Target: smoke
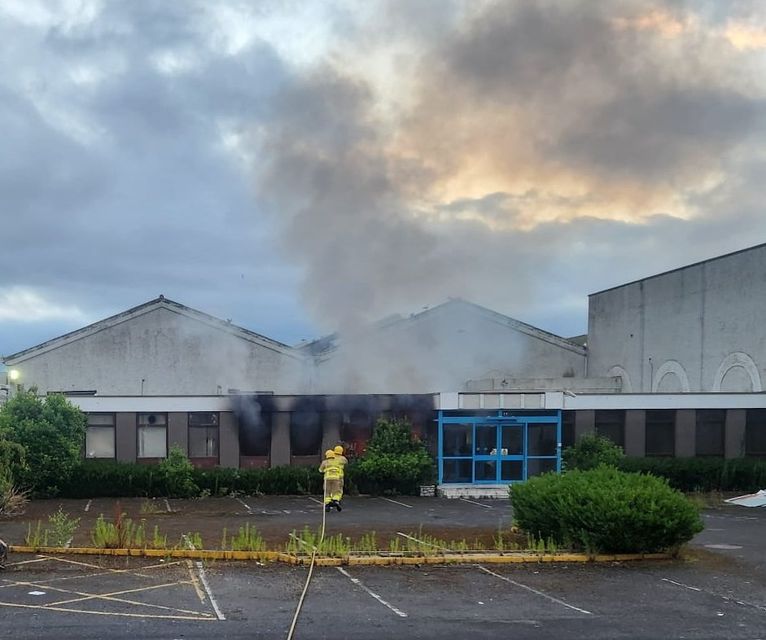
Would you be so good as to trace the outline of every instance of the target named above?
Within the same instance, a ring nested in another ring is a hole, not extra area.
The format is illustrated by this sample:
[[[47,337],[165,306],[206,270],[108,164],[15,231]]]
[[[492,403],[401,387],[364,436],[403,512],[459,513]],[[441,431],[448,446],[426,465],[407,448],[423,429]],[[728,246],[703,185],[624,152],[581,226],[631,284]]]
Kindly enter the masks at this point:
[[[390,47],[385,49],[378,20],[360,24],[332,57],[297,75],[275,99],[270,126],[259,130],[258,190],[280,224],[282,249],[305,270],[302,292],[308,309],[323,328],[351,332],[393,311],[409,310],[456,295],[516,314],[541,299],[535,284],[551,261],[527,243],[541,224],[552,224],[560,235],[571,220],[615,220],[645,224],[659,213],[686,220],[700,214],[695,199],[720,182],[726,171],[725,155],[742,144],[761,122],[764,112],[763,96],[752,90],[753,70],[726,38],[724,29],[680,3],[510,2],[458,3],[452,20],[440,19],[429,29],[404,29],[401,22],[383,21]],[[372,63],[389,55],[383,74]],[[362,55],[362,43],[370,43],[374,52]],[[391,15],[385,4],[377,15]]]

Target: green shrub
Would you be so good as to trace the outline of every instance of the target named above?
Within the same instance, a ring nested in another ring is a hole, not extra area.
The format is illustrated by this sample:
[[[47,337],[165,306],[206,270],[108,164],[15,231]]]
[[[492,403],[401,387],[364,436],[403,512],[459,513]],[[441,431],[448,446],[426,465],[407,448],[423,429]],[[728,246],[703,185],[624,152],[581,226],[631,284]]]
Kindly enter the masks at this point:
[[[0,432],[3,438],[22,447],[24,452],[24,463],[16,468],[14,482],[40,496],[56,496],[80,461],[82,444],[85,436],[86,416],[62,395],[53,395],[40,399],[34,390],[20,391],[0,408]]]
[[[165,492],[168,497],[181,498],[189,498],[199,494],[199,488],[194,481],[194,467],[182,449],[175,445],[170,448],[169,456],[158,464],[158,473]]]
[[[61,497],[74,498],[122,497],[150,497],[166,495],[166,490],[157,465],[149,465],[118,462],[107,460],[83,460],[74,470],[61,489]]]
[[[624,458],[619,465],[622,470],[636,472],[649,473],[653,475],[666,478],[673,488],[687,492],[734,491],[750,492],[766,487],[766,460],[747,458],[726,459],[722,458]]]
[[[588,552],[653,552],[675,549],[690,539],[703,528],[698,509],[680,493],[671,488],[666,480],[649,475],[622,472],[612,467],[604,466],[591,470],[573,470],[562,475],[546,474],[531,479],[525,483],[512,485],[510,491],[516,523],[520,528],[536,538],[550,540],[560,547],[570,547]]]
[[[623,449],[607,438],[594,434],[588,434],[581,437],[573,447],[566,448],[562,455],[563,467],[566,471],[576,469],[585,470],[595,468],[602,465],[617,466],[624,456]]]
[[[409,423],[403,420],[394,420],[379,419],[363,457],[347,467],[346,476],[348,483],[363,493],[382,494],[418,495],[420,485],[432,481],[434,472],[434,462],[423,443],[413,437]]]

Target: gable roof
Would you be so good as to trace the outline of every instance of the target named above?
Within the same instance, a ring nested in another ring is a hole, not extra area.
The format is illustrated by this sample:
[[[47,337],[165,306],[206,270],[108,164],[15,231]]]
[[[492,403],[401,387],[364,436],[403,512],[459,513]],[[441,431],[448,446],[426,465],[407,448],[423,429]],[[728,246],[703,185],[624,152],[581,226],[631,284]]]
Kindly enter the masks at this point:
[[[159,297],[115,315],[11,355],[3,357],[2,361],[7,364],[12,365],[30,358],[85,338],[104,330],[110,328],[159,309],[164,309],[192,319],[245,340],[288,356],[300,357],[292,347],[203,312],[181,304],[166,298],[161,294]]]
[[[567,339],[469,301],[457,297],[449,299],[445,302],[420,312],[411,314],[406,317],[395,315],[390,316],[370,325],[370,332],[383,330],[406,323],[415,323],[439,314],[448,312],[458,306],[462,306],[479,316],[491,321],[511,328],[533,338],[537,339],[584,356],[587,348],[573,340]],[[342,335],[334,333],[304,344],[297,347],[302,351],[314,357],[325,357],[337,349],[339,343],[342,339]]]

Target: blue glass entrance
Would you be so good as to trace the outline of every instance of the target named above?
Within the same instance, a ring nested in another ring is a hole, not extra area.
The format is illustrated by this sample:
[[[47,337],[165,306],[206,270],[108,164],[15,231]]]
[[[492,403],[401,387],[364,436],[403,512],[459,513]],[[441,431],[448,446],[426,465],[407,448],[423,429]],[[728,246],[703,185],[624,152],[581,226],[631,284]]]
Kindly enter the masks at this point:
[[[561,471],[561,411],[525,413],[500,410],[474,415],[464,411],[438,411],[438,451],[439,483],[476,484],[506,484],[523,481],[530,477],[549,471]]]

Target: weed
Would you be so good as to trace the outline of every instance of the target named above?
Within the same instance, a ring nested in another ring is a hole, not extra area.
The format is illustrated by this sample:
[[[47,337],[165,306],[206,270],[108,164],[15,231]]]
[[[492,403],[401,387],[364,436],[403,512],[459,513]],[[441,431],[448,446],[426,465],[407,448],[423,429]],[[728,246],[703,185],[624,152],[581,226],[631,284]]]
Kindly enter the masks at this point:
[[[80,518],[70,518],[68,513],[64,512],[60,505],[59,509],[53,514],[48,517],[50,528],[46,531],[49,540],[52,546],[62,547],[70,544],[74,534],[80,522]]]
[[[354,544],[353,550],[361,553],[375,553],[379,551],[376,538],[376,533],[373,531],[363,535],[355,545]]]
[[[28,491],[22,491],[9,484],[5,488],[0,490],[0,516],[6,516],[10,517],[23,514],[27,503],[29,502]]]
[[[227,529],[225,526],[223,529],[220,546],[221,550],[226,550],[228,546],[227,541]]]
[[[181,540],[179,546],[183,548],[198,550],[204,548],[203,543],[200,532],[189,532],[181,535]]]
[[[264,551],[266,547],[265,541],[255,527],[250,527],[249,522],[240,527],[236,535],[231,537],[230,545],[232,550],[237,551]],[[224,531],[224,539],[222,543],[222,549],[225,549],[225,529]]]
[[[143,514],[148,514],[148,515],[160,513],[164,511],[157,503],[155,499],[144,499],[140,506],[140,513]]]
[[[48,546],[48,531],[42,529],[42,523],[38,520],[34,530],[31,523],[28,526],[28,531],[25,540],[25,544],[30,547],[36,548]]]
[[[113,523],[105,520],[102,513],[100,514],[91,533],[91,540],[96,548],[131,548],[145,545],[145,524],[137,525],[123,513],[119,513]]]
[[[153,532],[152,542],[151,546],[155,549],[167,549],[167,535],[163,534],[160,534],[159,529],[157,525],[155,525]]]

